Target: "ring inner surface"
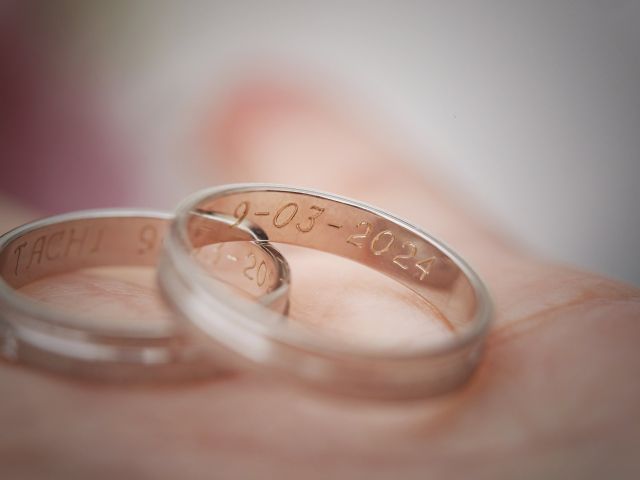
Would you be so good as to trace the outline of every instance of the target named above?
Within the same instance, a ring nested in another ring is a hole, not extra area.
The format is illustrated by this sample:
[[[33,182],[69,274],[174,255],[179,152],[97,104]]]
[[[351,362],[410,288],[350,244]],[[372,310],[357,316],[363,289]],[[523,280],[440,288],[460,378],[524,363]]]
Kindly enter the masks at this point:
[[[0,275],[6,284],[2,289],[10,299],[20,302],[26,301],[33,307],[34,298],[21,294],[20,290],[45,278],[97,267],[155,267],[162,245],[162,241],[169,224],[168,218],[138,216],[105,217],[70,219],[27,228],[6,243],[0,253]],[[269,246],[247,241],[256,239],[246,230],[228,227],[228,222],[209,222],[210,241],[193,250],[193,257],[216,282],[212,287],[230,287],[235,292],[251,298],[258,298],[272,291],[284,282],[288,282],[286,264],[277,251]],[[64,319],[65,325],[82,328],[87,327],[86,321],[70,316]],[[254,272],[242,267],[241,259],[254,260],[257,267]],[[47,302],[35,301],[42,306],[45,317],[54,316]],[[114,320],[105,323],[94,318],[91,326],[110,327]],[[155,282],[147,282],[155,292]],[[162,318],[158,318],[159,324],[167,324]],[[154,308],[150,314],[159,314]]]
[[[270,242],[297,245],[331,253],[360,263],[376,270],[399,282],[416,293],[438,310],[450,329],[458,333],[471,326],[477,307],[477,300],[471,283],[460,267],[440,248],[427,237],[408,226],[363,208],[331,199],[306,193],[272,190],[250,190],[214,195],[200,202],[193,210],[186,223],[187,239],[194,247],[204,241],[202,231],[208,220],[219,215],[231,216],[235,218],[234,226],[244,224],[257,231],[263,231]]]

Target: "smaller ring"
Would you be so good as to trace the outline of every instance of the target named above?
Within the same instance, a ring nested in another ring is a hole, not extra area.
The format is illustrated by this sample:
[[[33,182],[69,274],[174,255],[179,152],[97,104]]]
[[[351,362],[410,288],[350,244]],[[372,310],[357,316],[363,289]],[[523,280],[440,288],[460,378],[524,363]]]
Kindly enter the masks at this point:
[[[178,206],[175,219],[167,235],[159,271],[161,288],[176,310],[182,314],[219,357],[233,359],[238,363],[328,391],[357,396],[391,398],[420,398],[447,392],[466,381],[477,365],[492,313],[491,301],[483,283],[474,271],[453,251],[420,229],[380,209],[335,195],[309,190],[270,184],[240,184],[212,188],[191,195]],[[269,242],[292,244],[334,254],[358,262],[394,279],[419,295],[453,332],[451,337],[440,343],[405,349],[362,348],[340,343],[296,326],[294,322],[282,322],[267,318],[266,312],[256,315],[227,312],[221,315],[224,299],[213,289],[202,295],[198,279],[192,272],[191,253],[208,219],[213,220],[221,216],[234,216],[237,222],[262,233]]]
[[[193,378],[212,374],[220,368],[171,316],[168,322],[151,324],[116,324],[113,317],[106,323],[89,323],[86,316],[60,311],[20,293],[19,288],[42,278],[83,268],[102,266],[156,266],[165,232],[173,216],[163,212],[114,209],[83,211],[54,216],[23,225],[0,236],[0,354],[10,360],[93,380],[119,381]],[[240,225],[228,228],[233,219],[218,218],[218,222],[209,222],[206,239],[200,242],[199,247],[216,243],[208,249],[199,248],[192,259],[201,267],[198,277],[202,283],[221,291],[238,290],[258,303],[285,314],[288,306],[289,269],[284,258],[268,244],[254,242],[263,239],[260,234]],[[247,280],[237,259],[251,255],[270,266],[274,273],[266,284],[259,286]]]

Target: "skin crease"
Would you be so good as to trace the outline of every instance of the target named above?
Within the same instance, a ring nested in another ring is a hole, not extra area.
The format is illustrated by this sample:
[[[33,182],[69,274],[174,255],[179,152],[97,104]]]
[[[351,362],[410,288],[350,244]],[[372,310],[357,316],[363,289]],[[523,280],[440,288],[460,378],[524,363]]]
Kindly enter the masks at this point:
[[[592,274],[538,259],[501,234],[488,220],[465,204],[460,192],[442,190],[437,171],[422,172],[376,140],[340,110],[314,97],[265,83],[241,88],[205,127],[205,153],[225,159],[223,163],[203,165],[204,173],[228,181],[263,181],[313,187],[373,203],[420,225],[455,249],[485,279],[495,303],[496,317],[481,366],[466,386],[444,397],[405,404],[386,404],[320,396],[271,379],[247,373],[185,384],[123,387],[85,383],[4,363],[0,365],[0,469],[3,478],[93,478],[188,479],[195,478],[368,479],[496,479],[639,478],[640,466],[636,453],[640,444],[640,383],[636,380],[640,358],[640,294],[635,288]],[[339,323],[341,310],[380,319],[380,305],[371,301],[372,291],[385,295],[384,285],[372,277],[361,278],[358,272],[296,250],[290,257],[296,284],[296,269],[317,275],[300,275],[302,284],[293,291],[292,315],[311,324],[324,316],[328,323]],[[408,315],[415,305],[395,299],[398,320]],[[315,293],[325,287],[330,290],[331,309]],[[336,278],[346,286],[360,282],[361,288],[336,288]]]

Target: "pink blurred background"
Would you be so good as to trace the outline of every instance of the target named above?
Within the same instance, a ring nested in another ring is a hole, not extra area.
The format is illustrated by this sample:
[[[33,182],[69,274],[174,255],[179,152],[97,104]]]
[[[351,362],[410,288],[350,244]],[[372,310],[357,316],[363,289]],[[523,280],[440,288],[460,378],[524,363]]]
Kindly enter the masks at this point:
[[[43,214],[103,206],[139,206],[170,209],[191,190],[219,182],[215,172],[205,168],[195,140],[205,121],[233,95],[238,85],[265,75],[301,83],[313,82],[336,95],[352,96],[378,113],[393,140],[455,178],[461,195],[488,210],[520,239],[539,253],[640,284],[640,217],[637,213],[640,197],[640,2],[619,0],[601,3],[572,0],[555,2],[371,2],[260,2],[255,0],[231,2],[3,2],[0,8],[0,197]]]

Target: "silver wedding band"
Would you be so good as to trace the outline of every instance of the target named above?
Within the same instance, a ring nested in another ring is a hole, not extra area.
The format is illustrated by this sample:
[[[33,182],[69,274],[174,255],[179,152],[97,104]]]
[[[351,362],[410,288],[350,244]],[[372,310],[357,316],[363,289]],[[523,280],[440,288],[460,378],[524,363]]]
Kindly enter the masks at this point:
[[[141,322],[127,323],[91,318],[58,310],[19,293],[17,289],[45,277],[89,267],[106,266],[156,266],[163,238],[172,216],[162,212],[116,209],[85,211],[60,215],[29,223],[0,236],[0,338],[2,355],[7,359],[90,379],[119,381],[193,378],[210,374],[216,370],[209,357],[183,330],[178,322],[159,324]],[[229,284],[243,290],[259,304],[287,313],[289,273],[286,262],[277,251],[268,245],[255,243],[256,233],[241,226],[228,228],[229,221],[220,217],[216,222],[210,222],[210,244],[225,245],[229,255],[214,265],[193,262],[201,267],[198,273],[202,283],[224,291]],[[267,288],[257,289],[243,278],[241,268],[228,260],[247,252],[258,257],[271,266],[275,273]]]
[[[20,227],[0,237],[0,307],[4,355],[13,359],[91,378],[136,378],[201,375],[225,369],[251,370],[326,392],[370,398],[406,399],[427,397],[447,392],[464,383],[476,369],[493,312],[488,292],[477,274],[453,251],[417,227],[375,207],[327,193],[270,184],[243,184],[222,186],[195,193],[180,203],[174,216],[149,212],[123,211],[84,212],[54,217]],[[452,333],[441,342],[425,342],[406,349],[365,348],[343,343],[301,327],[287,317],[289,276],[288,264],[271,243],[286,243],[334,254],[357,262],[386,275],[417,294]],[[56,313],[15,291],[23,285],[52,274],[95,265],[157,265],[158,284],[174,315],[175,326],[164,332],[129,329],[118,331],[90,328],[68,314]]]
[[[420,229],[377,208],[338,196],[315,191],[268,184],[244,184],[219,187],[196,193],[181,203],[166,238],[164,252],[160,265],[160,285],[172,305],[206,342],[207,347],[219,359],[332,392],[367,397],[394,398],[414,398],[444,393],[463,383],[475,369],[491,317],[491,304],[488,293],[479,277],[458,255]],[[225,299],[210,289],[205,299],[198,291],[198,281],[192,274],[191,252],[202,235],[203,224],[220,216],[235,217],[235,223],[263,233],[270,242],[292,244],[338,255],[360,263],[391,277],[416,293],[435,310],[454,332],[447,341],[418,348],[395,351],[358,348],[331,340],[295,326],[294,322],[279,322],[266,312],[261,317],[240,314],[225,307]]]

